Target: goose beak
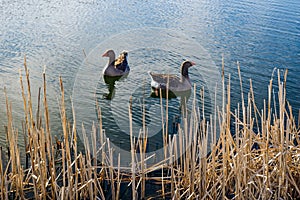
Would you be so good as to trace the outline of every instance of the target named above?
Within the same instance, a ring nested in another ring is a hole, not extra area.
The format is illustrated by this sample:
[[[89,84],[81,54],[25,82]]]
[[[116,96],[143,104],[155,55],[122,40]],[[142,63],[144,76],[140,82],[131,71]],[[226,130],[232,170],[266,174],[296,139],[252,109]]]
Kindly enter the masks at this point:
[[[195,62],[191,62],[192,66],[196,65],[196,63]]]
[[[104,57],[108,57],[108,53],[106,52],[101,56]]]

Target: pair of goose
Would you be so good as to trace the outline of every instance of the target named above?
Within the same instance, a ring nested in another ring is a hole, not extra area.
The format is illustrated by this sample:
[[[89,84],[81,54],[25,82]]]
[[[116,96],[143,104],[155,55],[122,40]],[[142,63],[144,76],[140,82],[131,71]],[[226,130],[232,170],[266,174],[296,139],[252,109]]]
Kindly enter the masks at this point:
[[[168,86],[169,91],[175,92],[183,92],[187,91],[191,89],[191,84],[188,72],[188,69],[196,63],[189,61],[185,61],[181,64],[180,69],[181,73],[181,77],[171,74],[161,74],[149,72],[151,79],[151,86],[157,93],[159,89],[165,90],[167,89],[167,85],[169,82],[169,88]],[[127,57],[128,53],[125,51],[121,52],[121,53],[117,59],[114,50],[107,50],[101,57],[108,57],[109,59],[107,64],[103,70],[103,75],[111,77],[118,77],[126,75],[131,71],[128,64]]]

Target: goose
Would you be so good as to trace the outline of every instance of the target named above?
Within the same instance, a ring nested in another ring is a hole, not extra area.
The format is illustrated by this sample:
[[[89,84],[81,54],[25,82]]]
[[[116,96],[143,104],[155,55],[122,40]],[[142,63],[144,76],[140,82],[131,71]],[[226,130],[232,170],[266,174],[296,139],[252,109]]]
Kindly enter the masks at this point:
[[[116,58],[115,53],[112,49],[108,50],[101,56],[103,57],[107,57],[109,58],[108,62],[104,68],[102,72],[103,75],[112,77],[116,77],[126,75],[128,74],[130,70],[127,59],[128,52],[124,51],[122,52],[116,60],[115,56]]]
[[[191,90],[191,82],[189,77],[188,70],[191,67],[195,65],[195,63],[191,61],[184,61],[181,65],[180,69],[181,73],[181,77],[177,76],[173,74],[161,74],[150,72],[148,72],[151,78],[151,86],[155,91],[156,95],[158,92],[161,88],[164,92],[167,88],[167,83],[169,82],[168,90],[173,93],[187,92],[187,91]]]

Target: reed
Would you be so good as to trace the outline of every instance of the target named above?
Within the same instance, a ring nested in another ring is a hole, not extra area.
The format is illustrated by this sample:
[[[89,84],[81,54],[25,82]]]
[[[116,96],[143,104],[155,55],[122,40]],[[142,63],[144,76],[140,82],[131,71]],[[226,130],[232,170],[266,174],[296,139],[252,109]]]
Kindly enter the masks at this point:
[[[161,121],[163,133],[164,159],[154,165],[147,165],[147,138],[148,130],[145,121],[145,108],[143,104],[144,113],[142,117],[143,126],[137,138],[133,137],[132,120],[132,104],[131,100],[128,109],[130,128],[131,168],[123,171],[120,164],[120,155],[114,156],[110,141],[102,127],[101,108],[96,101],[99,119],[99,127],[92,123],[92,133],[87,133],[82,124],[82,132],[85,148],[84,152],[80,152],[77,147],[78,139],[74,106],[72,102],[72,120],[67,119],[63,82],[60,77],[60,110],[63,136],[60,141],[50,129],[50,120],[47,96],[46,72],[42,73],[43,86],[39,91],[36,119],[34,119],[29,72],[24,58],[25,79],[27,84],[24,88],[22,71],[20,71],[20,79],[21,93],[24,106],[24,123],[22,132],[25,138],[26,154],[28,161],[24,168],[21,161],[22,153],[18,139],[18,130],[14,127],[12,111],[12,106],[5,92],[6,98],[7,123],[6,127],[7,141],[7,153],[0,148],[0,199],[122,199],[126,198],[137,199],[150,199],[154,198],[177,199],[300,199],[300,151],[299,122],[295,121],[291,106],[286,97],[286,88],[287,70],[281,81],[281,73],[277,71],[278,92],[275,92],[273,85],[273,75],[268,86],[268,99],[264,101],[264,106],[260,111],[256,104],[251,79],[249,94],[244,94],[242,78],[238,62],[238,72],[240,80],[241,104],[232,105],[230,75],[225,78],[224,67],[224,61],[222,61],[222,94],[215,93],[215,102],[219,94],[223,98],[221,107],[215,106],[209,118],[206,118],[204,88],[200,92],[200,107],[196,102],[196,87],[194,87],[194,97],[192,108],[183,107],[182,116],[183,123],[178,125],[178,132],[174,135],[168,135],[168,99],[165,106],[161,98]],[[87,138],[87,134],[92,134],[91,141]],[[97,160],[98,153],[102,159]],[[152,185],[155,190],[149,190]]]

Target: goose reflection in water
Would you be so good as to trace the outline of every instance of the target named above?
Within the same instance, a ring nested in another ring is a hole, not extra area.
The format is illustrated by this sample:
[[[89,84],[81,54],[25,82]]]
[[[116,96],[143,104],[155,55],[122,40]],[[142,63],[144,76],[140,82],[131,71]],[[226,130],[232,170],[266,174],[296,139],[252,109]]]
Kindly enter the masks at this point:
[[[166,98],[171,99],[178,98],[179,96],[180,100],[180,105],[179,110],[181,111],[185,111],[186,109],[186,104],[188,101],[191,95],[191,89],[187,90],[188,91],[178,92],[174,92],[170,90],[158,90],[154,88],[151,88],[151,92],[150,96],[153,98]]]
[[[122,76],[117,76],[113,77],[105,75],[103,77],[105,83],[108,89],[108,93],[103,95],[103,98],[108,100],[112,100],[114,98],[115,94],[115,85],[116,81],[120,81],[127,77],[129,75],[127,74]]]

